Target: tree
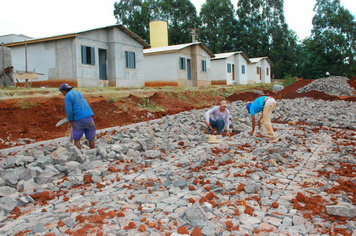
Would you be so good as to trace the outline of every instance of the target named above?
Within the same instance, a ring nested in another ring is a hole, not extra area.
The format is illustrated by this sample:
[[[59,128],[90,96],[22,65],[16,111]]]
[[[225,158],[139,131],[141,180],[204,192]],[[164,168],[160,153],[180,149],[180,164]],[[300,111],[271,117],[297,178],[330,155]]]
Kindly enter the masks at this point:
[[[320,72],[312,77],[315,78],[319,78],[325,76],[325,72],[328,71],[333,75],[339,75],[351,77],[356,74],[356,60],[355,56],[356,50],[356,24],[354,16],[340,4],[340,0],[317,0],[314,9],[315,14],[313,18],[313,26],[311,38],[311,42],[306,42],[312,44],[312,47],[307,48],[310,55],[318,55],[326,63],[319,64],[320,68],[318,68]]]
[[[166,20],[168,24],[168,28],[169,44],[173,45],[178,44],[191,42],[189,32],[189,28],[195,28],[199,27],[199,20],[195,6],[188,0],[120,0],[119,2],[115,2],[114,7],[114,14],[117,19],[117,23],[122,24],[148,42],[149,42],[149,22],[152,20]]]
[[[234,13],[234,9],[233,5],[230,0],[207,0],[202,6],[200,14],[200,18],[202,22],[202,28],[201,26],[199,37],[204,44],[213,52],[216,53],[226,52],[235,50],[234,43],[237,39],[237,32],[235,31],[237,22]]]
[[[192,41],[190,34],[190,28],[200,28],[200,21],[195,7],[190,0],[164,0],[160,2],[160,7],[162,11],[167,17],[168,22],[169,38],[169,44],[172,45],[177,44],[188,43]]]
[[[303,78],[312,79],[321,78],[325,73],[326,62],[324,58],[318,53],[314,50],[315,46],[314,42],[311,38],[307,38],[303,40],[302,44],[298,45],[297,48],[297,71],[296,75],[299,77]]]
[[[236,12],[238,16],[239,20],[239,24],[238,29],[241,35],[236,42],[236,46],[238,49],[243,51],[251,57],[266,56],[268,52],[267,27],[266,26],[267,21],[264,21],[265,17],[264,18],[265,13],[261,15],[261,11],[263,11],[263,0],[257,0],[253,1],[245,0],[239,0],[238,3]]]
[[[123,25],[149,43],[149,30],[150,12],[149,5],[147,1],[137,0],[121,0],[114,3],[114,9],[113,13],[117,20],[117,24],[121,24]]]
[[[253,1],[247,0],[239,0],[238,5],[237,14],[239,17],[239,30],[241,34],[240,40],[237,41],[237,47],[244,51],[251,57],[255,57],[268,56],[274,64],[273,71],[275,78],[282,78],[288,74],[294,74],[296,71],[296,56],[297,38],[295,33],[287,28],[288,26],[285,21],[283,8],[284,4],[284,0],[257,0]]]

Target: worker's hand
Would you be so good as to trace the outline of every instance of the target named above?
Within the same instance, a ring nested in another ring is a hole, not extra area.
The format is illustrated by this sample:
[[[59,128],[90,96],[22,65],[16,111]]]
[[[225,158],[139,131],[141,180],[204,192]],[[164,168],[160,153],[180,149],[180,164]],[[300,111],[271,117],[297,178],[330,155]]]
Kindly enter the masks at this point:
[[[230,133],[228,129],[226,132],[227,137],[228,136],[230,136]]]

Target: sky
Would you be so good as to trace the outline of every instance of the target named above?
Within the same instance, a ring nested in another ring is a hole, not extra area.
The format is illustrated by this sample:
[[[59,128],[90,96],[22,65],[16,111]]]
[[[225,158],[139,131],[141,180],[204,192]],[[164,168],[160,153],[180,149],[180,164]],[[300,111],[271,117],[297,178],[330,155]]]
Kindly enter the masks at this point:
[[[35,38],[52,36],[83,31],[115,24],[116,20],[113,15],[113,6],[115,1],[111,0],[63,0],[59,1],[43,0],[12,0],[11,5],[6,9],[2,9],[0,16],[0,35],[15,34],[23,34]],[[286,22],[291,30],[295,31],[300,39],[310,36],[310,32],[312,28],[312,18],[314,14],[313,9],[316,0],[284,0],[284,10]],[[355,0],[340,0],[342,5],[350,11],[356,17],[356,7]],[[206,0],[191,0],[199,12],[201,6]],[[238,0],[231,0],[236,10]]]

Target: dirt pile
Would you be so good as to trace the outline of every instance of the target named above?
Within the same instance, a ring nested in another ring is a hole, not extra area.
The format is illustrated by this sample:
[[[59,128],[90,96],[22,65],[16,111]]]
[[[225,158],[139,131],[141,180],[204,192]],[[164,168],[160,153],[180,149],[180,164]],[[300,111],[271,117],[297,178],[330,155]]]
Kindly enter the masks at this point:
[[[229,102],[238,101],[252,101],[261,96],[262,95],[257,93],[251,92],[246,92],[242,93],[235,93],[227,97],[226,100],[231,101]]]
[[[354,78],[353,76],[350,80],[349,78],[348,84],[353,88],[356,90],[356,76]]]

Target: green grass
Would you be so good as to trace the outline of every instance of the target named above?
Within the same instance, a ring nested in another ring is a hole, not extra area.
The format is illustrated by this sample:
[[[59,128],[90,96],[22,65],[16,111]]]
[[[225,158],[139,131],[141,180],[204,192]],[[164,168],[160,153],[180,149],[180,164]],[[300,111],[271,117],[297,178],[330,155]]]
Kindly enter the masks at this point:
[[[20,106],[21,109],[28,109],[29,108],[37,105],[37,103],[33,102],[24,102],[26,103],[22,103]]]
[[[137,103],[136,105],[142,108],[151,112],[164,111],[165,111],[165,109],[149,101],[149,99],[141,99],[141,103]]]
[[[296,82],[297,80],[297,78],[295,77],[290,76],[292,75],[286,75],[284,78],[283,85],[286,87]]]
[[[244,92],[259,89],[271,90],[275,82],[270,84],[258,84],[236,85],[216,85],[205,87],[154,87],[156,88],[148,87],[125,88],[109,87],[81,88],[76,88],[74,89],[81,92],[85,95],[96,97],[101,97],[110,103],[129,96],[131,94],[143,98],[150,96],[156,92],[165,92],[168,97],[179,97],[183,100],[189,100],[187,96],[182,93],[189,92],[194,97],[196,97],[198,93],[207,94],[214,96],[226,97],[236,92]],[[34,88],[26,89],[22,87],[8,87],[6,88],[0,88],[0,100],[9,99],[22,99],[36,97],[45,97],[50,98],[54,96],[62,96],[58,90],[58,88]],[[292,83],[295,78],[284,80],[278,81],[278,85],[284,82]],[[222,91],[223,88],[227,91]]]

